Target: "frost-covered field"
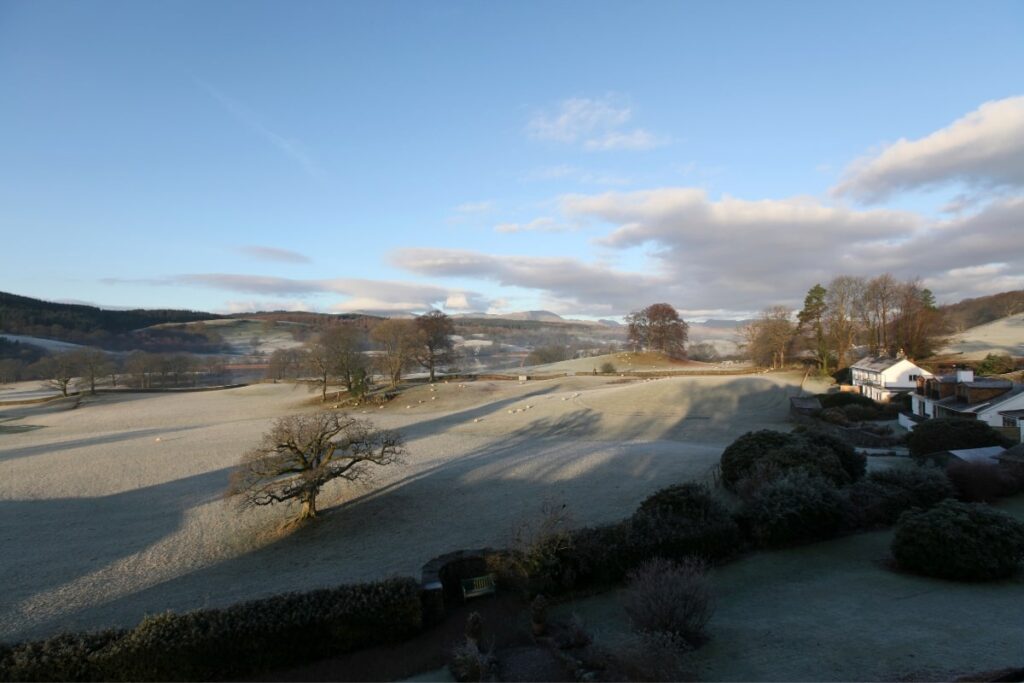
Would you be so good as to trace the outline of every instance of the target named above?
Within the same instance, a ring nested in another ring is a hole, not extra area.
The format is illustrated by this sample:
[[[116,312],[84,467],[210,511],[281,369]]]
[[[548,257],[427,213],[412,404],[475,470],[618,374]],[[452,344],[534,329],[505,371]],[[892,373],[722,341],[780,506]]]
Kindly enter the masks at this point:
[[[0,407],[0,519],[0,640],[43,636],[59,630],[135,624],[145,613],[222,605],[244,599],[395,574],[417,576],[424,561],[452,549],[505,543],[516,525],[536,515],[545,499],[566,503],[578,524],[608,521],[625,516],[650,492],[675,481],[705,478],[724,446],[740,432],[785,424],[787,397],[799,391],[799,375],[771,375],[752,377],[694,377],[625,382],[616,378],[580,377],[534,382],[478,382],[414,387],[386,408],[367,413],[379,426],[400,429],[408,439],[406,464],[382,471],[368,488],[329,485],[320,498],[321,519],[286,533],[280,528],[295,510],[279,507],[241,514],[221,498],[231,468],[278,415],[311,410],[309,393],[290,384],[263,384],[232,390],[178,394],[129,394],[86,397],[76,410],[59,404]]]
[[[961,354],[965,360],[980,360],[990,353],[1017,356],[1024,356],[1024,312],[969,329],[953,337],[945,348],[940,351],[938,355]]]

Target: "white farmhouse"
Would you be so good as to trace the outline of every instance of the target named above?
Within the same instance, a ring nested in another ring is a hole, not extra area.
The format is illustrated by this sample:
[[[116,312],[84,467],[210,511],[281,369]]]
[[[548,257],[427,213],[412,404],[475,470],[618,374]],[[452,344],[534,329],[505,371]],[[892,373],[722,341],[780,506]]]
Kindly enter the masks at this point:
[[[887,402],[895,396],[915,390],[919,377],[932,377],[930,373],[904,358],[866,357],[851,366],[853,385],[859,387],[860,393],[878,402]]]

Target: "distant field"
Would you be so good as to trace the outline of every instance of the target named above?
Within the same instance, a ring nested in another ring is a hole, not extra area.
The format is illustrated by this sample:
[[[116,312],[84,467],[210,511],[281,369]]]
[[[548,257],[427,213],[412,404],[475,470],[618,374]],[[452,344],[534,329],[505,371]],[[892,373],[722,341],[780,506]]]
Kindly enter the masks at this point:
[[[311,393],[292,384],[268,384],[204,393],[87,396],[76,410],[63,403],[0,408],[0,413],[0,492],[0,539],[19,552],[0,553],[0,640],[47,635],[58,630],[134,624],[144,613],[227,604],[244,599],[395,574],[418,576],[422,563],[452,549],[507,543],[516,524],[537,514],[544,499],[566,502],[579,524],[616,520],[630,513],[647,494],[672,482],[706,478],[724,446],[741,432],[768,427],[786,428],[788,397],[799,390],[800,375],[773,374],[737,377],[691,377],[650,380],[580,377],[522,383],[484,381],[415,386],[383,409],[366,414],[381,426],[401,429],[408,439],[407,465],[382,471],[370,489],[327,487],[322,498],[323,518],[287,536],[276,531],[294,511],[281,507],[240,515],[221,498],[230,469],[278,415],[309,410]]]
[[[980,360],[990,353],[999,354],[1008,354],[1012,356],[1024,356],[1024,312],[983,325],[971,328],[957,335],[935,355],[943,356],[956,354],[966,360]]]
[[[617,373],[632,372],[651,372],[668,371],[677,372],[686,371],[699,372],[703,370],[724,370],[744,368],[747,364],[732,363],[722,364],[675,360],[656,352],[623,352],[569,360],[553,363],[522,368],[523,372],[536,374],[570,372],[586,374],[599,370],[606,363],[611,363]]]

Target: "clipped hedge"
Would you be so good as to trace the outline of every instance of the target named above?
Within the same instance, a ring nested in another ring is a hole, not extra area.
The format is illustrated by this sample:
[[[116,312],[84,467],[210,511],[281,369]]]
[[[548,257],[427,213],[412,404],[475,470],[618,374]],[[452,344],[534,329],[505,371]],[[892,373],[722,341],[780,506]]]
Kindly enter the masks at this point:
[[[845,516],[845,501],[836,488],[826,480],[796,471],[762,487],[743,510],[742,517],[752,540],[760,546],[775,548],[831,538],[840,532]]]
[[[8,649],[0,661],[0,680],[219,680],[323,658],[367,646],[400,640],[422,629],[422,612],[418,583],[409,577],[299,593],[292,593],[242,603],[221,609],[206,609],[181,614],[167,613],[146,617],[135,629],[91,634],[70,634],[39,642],[19,644]]]
[[[637,562],[656,556],[675,560],[694,555],[712,561],[722,559],[735,553],[740,544],[741,536],[737,524],[723,504],[714,498],[706,486],[695,483],[687,483],[662,489],[644,500],[629,521],[628,533],[629,553]]]
[[[987,505],[947,500],[929,510],[911,510],[901,516],[892,541],[891,550],[899,566],[905,569],[931,576],[955,580],[978,581],[1006,578],[1016,573],[1024,559],[1024,523]]]

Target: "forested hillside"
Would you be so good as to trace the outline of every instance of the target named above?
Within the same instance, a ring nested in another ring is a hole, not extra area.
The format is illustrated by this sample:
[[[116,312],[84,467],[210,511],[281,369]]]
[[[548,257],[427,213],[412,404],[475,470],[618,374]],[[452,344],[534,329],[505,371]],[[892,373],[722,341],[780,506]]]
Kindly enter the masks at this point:
[[[222,317],[200,311],[135,309],[131,310],[107,310],[85,305],[56,303],[0,292],[0,333],[33,336],[113,349],[140,348],[156,349],[166,347],[208,350],[216,345],[216,340],[209,339],[200,331],[165,331],[157,330],[135,331],[161,323],[198,321]]]
[[[976,298],[966,299],[954,304],[944,305],[939,309],[949,332],[959,332],[975,326],[982,325],[1017,313],[1024,312],[1024,290],[1017,290]]]

